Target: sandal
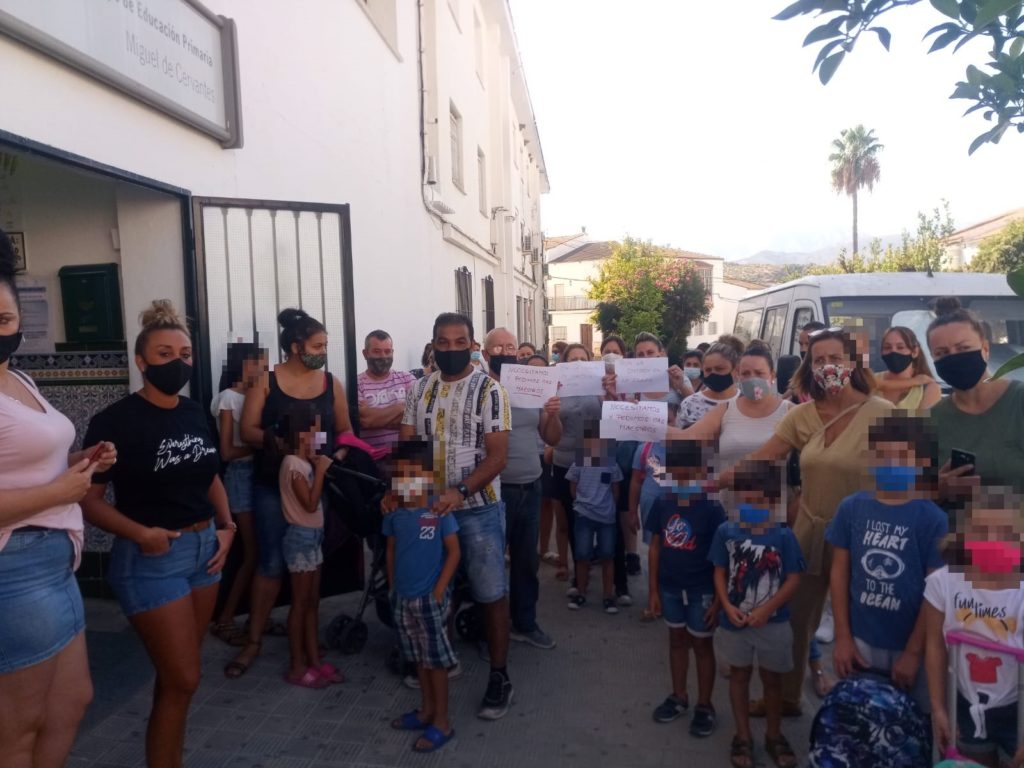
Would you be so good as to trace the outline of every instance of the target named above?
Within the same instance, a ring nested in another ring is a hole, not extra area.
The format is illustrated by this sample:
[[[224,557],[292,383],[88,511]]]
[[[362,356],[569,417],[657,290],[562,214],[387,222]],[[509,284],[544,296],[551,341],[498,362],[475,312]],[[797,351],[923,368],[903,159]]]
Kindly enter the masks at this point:
[[[557,570],[555,575],[555,579],[559,581],[567,581],[569,577],[568,569],[560,566]]]
[[[271,618],[268,618],[263,634],[266,636],[283,637],[287,637],[287,626],[282,622],[275,621]],[[251,625],[250,621],[246,620],[243,631],[247,636]]]
[[[333,665],[329,663],[325,662],[316,670],[320,676],[330,684],[339,684],[345,681],[344,673]]]
[[[325,688],[330,684],[326,679],[320,676],[318,672],[314,668],[310,667],[299,677],[295,677],[290,674],[286,673],[284,677],[285,682],[297,686],[317,690]]]
[[[775,764],[779,768],[796,768],[797,762],[795,754],[785,736],[780,734],[779,738],[771,738],[766,736],[765,743],[765,749]]]
[[[420,753],[430,753],[439,749],[449,742],[455,735],[454,729],[450,730],[448,734],[443,733],[433,725],[429,725],[422,735],[412,747],[413,751]],[[424,747],[420,746],[423,741],[427,742],[429,746]]]
[[[414,710],[403,714],[400,718],[392,720],[391,727],[396,730],[407,731],[414,731],[425,730],[431,723],[421,721],[418,716],[418,710]]]
[[[541,560],[545,563],[550,565],[555,566],[559,565],[559,558],[557,553],[553,551],[549,551],[542,555]]]
[[[246,642],[241,653],[225,665],[224,670],[225,676],[229,679],[237,679],[242,677],[250,668],[260,654],[261,642]],[[256,648],[255,652],[248,661],[244,661],[243,657],[249,648]]]
[[[761,718],[766,717],[766,704],[764,698],[750,700],[748,713],[750,717]],[[782,703],[782,709],[781,716],[785,718],[797,718],[802,717],[802,707],[798,704],[784,700]]]
[[[754,768],[755,765],[753,757],[753,742],[749,739],[742,739],[738,736],[734,736],[731,743],[730,752],[730,765],[734,768]]]
[[[820,698],[824,698],[831,690],[835,684],[833,680],[825,675],[824,670],[820,669],[813,670],[814,677],[813,680],[813,687],[816,695]]]
[[[210,634],[232,647],[241,647],[245,645],[248,638],[247,633],[232,622],[215,622],[210,629]]]

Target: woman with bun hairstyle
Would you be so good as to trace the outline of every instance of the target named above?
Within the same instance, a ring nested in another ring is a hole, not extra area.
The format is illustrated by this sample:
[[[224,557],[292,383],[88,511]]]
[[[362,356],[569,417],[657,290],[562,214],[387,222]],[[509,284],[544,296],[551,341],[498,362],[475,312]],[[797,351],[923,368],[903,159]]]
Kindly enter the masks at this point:
[[[1024,492],[1024,383],[1005,379],[992,380],[988,378],[987,367],[990,351],[990,334],[974,313],[962,307],[956,297],[939,299],[936,305],[936,317],[927,330],[927,340],[938,374],[953,390],[953,394],[934,405],[930,412],[938,435],[940,461],[946,464],[940,469],[939,490],[942,497],[958,496],[979,483],[986,486],[1012,486],[1018,492]],[[953,449],[974,453],[975,464],[951,469],[950,458]]]
[[[799,717],[810,640],[819,624],[829,587],[832,554],[824,532],[842,499],[862,489],[863,479],[868,473],[867,437],[870,426],[893,409],[891,403],[873,395],[876,382],[853,336],[840,329],[828,328],[810,333],[808,349],[791,382],[798,394],[807,395],[812,399],[790,409],[765,444],[747,458],[755,460],[783,461],[793,449],[800,451],[801,492],[797,516],[792,526],[807,566],[796,595],[789,604],[793,634],[794,669],[783,677],[783,715]],[[764,701],[751,702],[751,716],[764,716]],[[718,483],[727,488],[731,486],[733,469],[722,473]]]
[[[876,378],[880,395],[901,409],[913,411],[932,408],[942,397],[941,389],[936,382],[916,336],[911,329],[901,326],[895,326],[887,329],[883,335],[881,345],[881,358],[888,369]]]
[[[146,736],[147,766],[173,768],[182,767],[186,724],[191,699],[200,684],[201,643],[212,618],[222,569],[237,528],[231,517],[227,496],[219,474],[219,450],[205,411],[199,403],[178,393],[191,379],[193,367],[192,341],[186,324],[168,300],[155,301],[140,317],[141,330],[135,342],[135,362],[143,376],[143,387],[93,416],[87,432],[86,445],[108,440],[120,446],[122,458],[107,471],[97,472],[82,504],[88,522],[115,535],[107,578],[126,616],[140,636],[156,669],[156,682]],[[106,501],[107,483],[113,486],[117,504]]]
[[[253,509],[258,555],[257,568],[253,580],[247,642],[237,657],[225,666],[225,675],[232,679],[242,677],[260,653],[261,643],[286,570],[283,545],[287,524],[282,507],[279,482],[279,468],[287,449],[278,434],[283,418],[294,402],[310,402],[314,404],[322,430],[319,447],[322,452],[334,451],[338,436],[352,431],[346,394],[339,380],[326,370],[328,335],[323,324],[300,309],[290,308],[281,311],[277,317],[280,327],[279,344],[286,361],[277,365],[264,382],[247,390],[240,427],[241,438],[257,450]],[[339,458],[345,454],[343,449],[334,454]]]
[[[702,419],[709,411],[727,401],[734,400],[738,395],[736,383],[736,368],[744,351],[744,343],[737,337],[730,335],[722,335],[703,355],[702,365],[703,377],[703,388],[698,392],[685,398],[680,406],[677,426],[684,429],[692,426]]]
[[[90,486],[93,472],[109,469],[116,461],[115,445],[103,442],[72,453],[75,431],[71,422],[46,401],[29,377],[9,365],[21,341],[21,311],[15,277],[15,255],[8,237],[0,230],[0,764],[17,768],[54,768],[64,765],[93,694],[86,651],[83,602],[74,576],[82,546],[83,524],[79,503]]]

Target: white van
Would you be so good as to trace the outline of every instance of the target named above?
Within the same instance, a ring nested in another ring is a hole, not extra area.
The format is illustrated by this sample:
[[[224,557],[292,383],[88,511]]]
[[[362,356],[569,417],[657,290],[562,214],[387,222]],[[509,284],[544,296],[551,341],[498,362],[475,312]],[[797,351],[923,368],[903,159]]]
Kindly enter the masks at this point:
[[[911,328],[919,338],[929,363],[934,368],[927,346],[925,332],[934,315],[932,311],[936,297],[956,296],[964,306],[974,311],[991,329],[990,373],[1009,359],[1024,351],[1024,298],[1016,296],[1008,285],[1004,275],[972,273],[870,273],[809,276],[751,294],[738,303],[734,334],[747,341],[757,338],[767,341],[775,355],[799,355],[798,339],[801,328],[813,319],[832,326],[865,330],[870,338],[870,365],[875,372],[884,370],[880,348],[882,334],[889,326],[900,325]],[[1024,369],[1018,369],[1009,377],[1024,380]]]

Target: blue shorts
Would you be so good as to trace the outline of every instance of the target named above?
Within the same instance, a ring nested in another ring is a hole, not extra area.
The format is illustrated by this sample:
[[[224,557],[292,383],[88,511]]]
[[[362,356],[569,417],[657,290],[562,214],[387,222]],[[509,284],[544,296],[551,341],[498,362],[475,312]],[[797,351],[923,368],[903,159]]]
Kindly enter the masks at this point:
[[[663,619],[667,626],[674,629],[687,629],[692,636],[700,638],[713,636],[714,632],[708,625],[704,618],[714,600],[713,592],[703,587],[689,590],[671,591],[659,589]]]
[[[282,544],[288,525],[283,513],[279,488],[256,483],[254,487],[253,517],[256,537],[258,558],[257,569],[260,575],[269,579],[281,579],[286,571],[286,565],[282,549]]]
[[[66,530],[15,530],[0,555],[0,674],[7,674],[42,662],[56,655],[84,630],[85,620],[82,599],[73,571],[74,547]]]
[[[252,459],[231,461],[228,465],[223,478],[223,483],[228,497],[229,507],[231,514],[252,513],[254,500],[254,463]]]
[[[461,563],[469,582],[473,602],[484,604],[496,602],[504,597],[508,590],[504,556],[505,552],[505,515],[503,502],[499,502],[479,508],[454,511],[459,526],[458,535],[461,552]]]
[[[289,573],[302,573],[316,571],[323,563],[323,553],[322,548],[324,537],[324,529],[320,527],[312,527],[289,524],[282,542],[283,556]]]
[[[985,710],[982,716],[984,720],[985,737],[976,737],[976,724],[971,714],[969,702],[958,691],[957,698],[957,713],[956,722],[959,733],[956,746],[966,757],[983,756],[997,750],[1003,762],[1010,762],[1019,747],[1017,743],[1017,714],[1018,702]]]
[[[218,544],[215,526],[211,525],[200,531],[182,532],[179,537],[170,541],[170,549],[162,555],[144,555],[136,542],[119,537],[115,539],[111,551],[108,581],[126,617],[150,611],[187,596],[193,591],[218,583],[222,574],[208,574],[209,562],[217,552]]]
[[[614,558],[617,527],[614,522],[606,523],[596,521],[577,513],[575,521],[574,534],[574,555],[577,562],[591,561],[595,558],[600,561],[610,560]]]

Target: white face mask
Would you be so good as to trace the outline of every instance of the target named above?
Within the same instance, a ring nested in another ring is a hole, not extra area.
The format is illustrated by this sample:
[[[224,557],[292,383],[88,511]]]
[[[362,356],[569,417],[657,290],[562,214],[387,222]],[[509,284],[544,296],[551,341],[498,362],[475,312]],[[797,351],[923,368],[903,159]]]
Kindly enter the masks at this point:
[[[411,502],[413,498],[420,495],[428,490],[429,486],[429,478],[422,476],[413,476],[411,477],[399,477],[394,479],[394,489],[402,498],[405,502]]]
[[[315,432],[313,435],[312,444],[314,449],[318,450],[323,447],[327,444],[327,432]]]

